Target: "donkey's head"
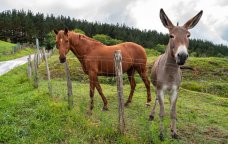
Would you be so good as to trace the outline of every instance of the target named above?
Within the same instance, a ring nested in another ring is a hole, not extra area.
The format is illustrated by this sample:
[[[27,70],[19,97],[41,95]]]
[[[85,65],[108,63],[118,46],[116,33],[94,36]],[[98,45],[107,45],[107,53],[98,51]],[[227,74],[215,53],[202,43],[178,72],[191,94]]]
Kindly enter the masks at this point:
[[[188,30],[189,29],[193,28],[198,22],[200,19],[203,13],[202,9],[196,16],[189,20],[182,26],[174,26],[165,13],[163,9],[161,9],[160,12],[160,18],[163,24],[169,31],[169,38],[170,36],[169,44],[169,48],[170,46],[172,56],[175,58],[177,64],[179,65],[183,65],[187,59],[188,57],[188,50],[190,33]]]
[[[68,30],[66,27],[64,31],[62,30],[59,31],[55,30],[54,31],[56,35],[56,47],[59,51],[59,57],[60,63],[64,63],[66,60],[66,55],[69,51],[70,49],[70,45],[68,35]]]

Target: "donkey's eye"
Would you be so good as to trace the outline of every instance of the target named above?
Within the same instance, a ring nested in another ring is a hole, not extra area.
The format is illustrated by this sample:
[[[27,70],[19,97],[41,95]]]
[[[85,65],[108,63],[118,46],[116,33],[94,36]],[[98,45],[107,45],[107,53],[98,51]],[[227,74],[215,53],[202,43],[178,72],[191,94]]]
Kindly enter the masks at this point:
[[[69,42],[69,40],[64,41],[67,42]]]
[[[187,36],[189,39],[190,35],[190,34],[188,34]]]
[[[174,38],[174,35],[169,35],[170,38]]]

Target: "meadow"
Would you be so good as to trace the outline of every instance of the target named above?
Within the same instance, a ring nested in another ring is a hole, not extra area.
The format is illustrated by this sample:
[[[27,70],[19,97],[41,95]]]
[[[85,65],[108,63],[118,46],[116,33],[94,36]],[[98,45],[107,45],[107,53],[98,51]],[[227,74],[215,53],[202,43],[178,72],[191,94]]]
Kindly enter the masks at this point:
[[[34,53],[34,49],[30,48],[26,48],[18,51],[19,52],[13,53],[12,51],[14,50],[11,48],[17,45],[15,44],[3,41],[0,40],[0,61],[5,61],[14,59],[19,58],[23,56],[24,56]]]
[[[180,138],[177,140],[171,139],[169,125],[170,121],[169,116],[169,102],[167,96],[165,103],[166,108],[165,125],[165,142],[160,142],[158,135],[159,133],[158,128],[159,120],[158,113],[159,109],[157,106],[157,113],[153,122],[148,121],[150,111],[152,107],[145,107],[146,97],[146,90],[144,85],[138,75],[136,75],[137,84],[132,104],[125,109],[126,127],[126,131],[125,135],[121,135],[118,131],[118,112],[117,93],[115,79],[110,77],[100,77],[101,85],[109,103],[109,111],[102,112],[103,103],[96,90],[95,95],[95,107],[92,116],[87,115],[89,100],[89,88],[88,77],[83,74],[79,61],[70,53],[67,60],[69,64],[71,72],[71,77],[73,81],[73,86],[74,108],[68,111],[66,98],[67,94],[67,90],[65,77],[64,66],[59,63],[57,51],[48,61],[50,68],[54,93],[53,97],[49,97],[44,62],[39,67],[39,88],[34,90],[32,80],[27,78],[26,71],[26,65],[19,67],[0,77],[0,143],[122,143],[219,143],[227,143],[228,134],[228,99],[227,84],[228,80],[226,68],[228,68],[228,59],[211,57],[209,58],[198,58],[190,57],[186,65],[194,67],[197,71],[183,70],[183,81],[177,104],[177,127]],[[148,73],[150,73],[151,66],[156,57],[153,56],[154,51],[147,49],[148,61]],[[124,75],[124,98],[127,99],[130,89],[126,75]],[[153,87],[151,85],[153,102],[155,98]]]

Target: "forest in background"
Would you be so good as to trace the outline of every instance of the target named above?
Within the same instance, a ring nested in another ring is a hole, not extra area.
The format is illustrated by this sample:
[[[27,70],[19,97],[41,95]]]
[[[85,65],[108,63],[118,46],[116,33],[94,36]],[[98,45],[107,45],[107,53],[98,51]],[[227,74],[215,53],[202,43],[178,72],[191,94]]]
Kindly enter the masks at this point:
[[[157,46],[158,48],[162,45],[166,45],[169,38],[167,34],[160,33],[154,30],[140,30],[136,28],[130,27],[123,24],[110,24],[95,22],[89,22],[85,20],[80,20],[66,16],[55,16],[51,14],[44,15],[43,13],[34,13],[31,11],[18,10],[12,9],[14,10],[9,10],[0,12],[0,40],[11,41],[9,42],[18,43],[16,42],[25,43],[23,42],[35,43],[35,38],[39,38],[41,45],[46,45],[45,41],[48,37],[48,33],[49,33],[54,29],[62,29],[67,28],[71,30],[78,29],[82,30],[87,36],[92,37],[98,34],[103,34],[117,40],[134,42],[139,44],[146,48],[151,48],[155,49]],[[201,57],[212,56],[221,57],[228,56],[228,47],[224,45],[220,44],[215,44],[209,41],[198,39],[190,39],[190,43],[189,50],[192,55]]]

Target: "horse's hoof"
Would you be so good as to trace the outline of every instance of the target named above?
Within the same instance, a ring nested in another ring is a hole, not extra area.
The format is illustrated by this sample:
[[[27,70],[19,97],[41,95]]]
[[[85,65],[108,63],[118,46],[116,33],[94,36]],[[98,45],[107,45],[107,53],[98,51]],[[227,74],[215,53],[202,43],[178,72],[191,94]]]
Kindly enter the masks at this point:
[[[174,133],[171,135],[173,139],[178,139],[179,138],[177,134],[175,133]]]
[[[160,133],[159,137],[160,141],[164,141],[164,137],[162,133]]]
[[[154,116],[152,115],[149,116],[149,121],[153,121],[154,120]]]
[[[148,108],[150,105],[150,103],[148,102],[145,104]]]
[[[103,111],[108,111],[108,108],[107,107],[103,107],[102,110]]]
[[[126,107],[128,107],[129,106],[129,102],[127,102],[123,105]]]
[[[91,116],[92,115],[92,111],[87,111],[87,115]]]

